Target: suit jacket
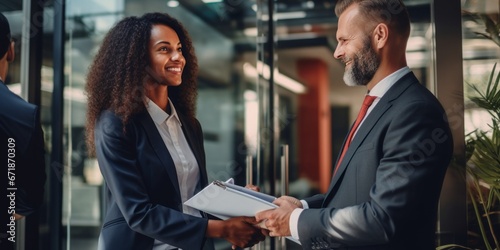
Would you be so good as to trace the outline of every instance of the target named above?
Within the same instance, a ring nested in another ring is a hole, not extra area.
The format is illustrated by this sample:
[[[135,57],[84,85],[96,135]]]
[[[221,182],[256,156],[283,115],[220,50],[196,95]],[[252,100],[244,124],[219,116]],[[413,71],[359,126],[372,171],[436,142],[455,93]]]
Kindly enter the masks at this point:
[[[451,159],[453,143],[445,112],[436,97],[419,83],[413,73],[408,73],[392,86],[380,100],[359,128],[346,153],[337,173],[332,179],[329,190],[325,195],[320,194],[306,199],[312,209],[306,209],[301,213],[298,223],[299,238],[304,249],[413,249],[417,250],[435,249],[435,233],[438,201],[442,184],[447,167]]]
[[[96,153],[99,165],[107,186],[107,209],[99,239],[99,249],[113,250],[118,249],[133,249],[141,250],[152,249],[155,239],[183,249],[202,249],[206,241],[205,236],[208,219],[193,216],[182,213],[182,203],[176,171],[173,161],[149,113],[145,110],[131,118],[124,128],[120,119],[112,111],[104,111],[96,123],[95,134]],[[207,175],[205,167],[205,160],[202,131],[199,122],[193,118],[188,118],[178,114],[182,124],[182,128],[189,145],[197,160],[200,170],[200,183],[192,183],[197,186],[197,191],[207,185]]]
[[[0,249],[9,249],[5,244],[4,234],[8,231],[5,226],[10,222],[10,217],[15,213],[25,216],[29,215],[39,208],[43,202],[44,186],[46,180],[45,163],[45,157],[43,133],[38,114],[38,108],[34,105],[29,103],[10,91],[4,83],[0,80],[0,165],[2,168],[2,185],[0,194],[2,203],[0,234]],[[7,188],[17,188],[17,190],[7,190]],[[16,241],[21,240],[16,237]]]

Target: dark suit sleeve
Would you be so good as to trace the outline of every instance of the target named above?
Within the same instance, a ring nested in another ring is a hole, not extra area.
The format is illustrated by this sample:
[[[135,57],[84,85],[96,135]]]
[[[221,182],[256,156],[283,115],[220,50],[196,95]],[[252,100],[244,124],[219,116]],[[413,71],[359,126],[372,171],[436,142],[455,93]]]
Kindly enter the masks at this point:
[[[323,194],[316,194],[316,195],[306,198],[303,199],[308,203],[309,208],[320,208],[322,204],[325,197],[325,195]]]
[[[96,125],[95,136],[96,152],[100,169],[108,187],[129,227],[136,232],[147,236],[184,249],[202,249],[208,219],[191,216],[175,210],[158,204],[152,203],[147,191],[145,180],[141,172],[141,168],[145,168],[137,158],[137,151],[141,146],[137,145],[139,140],[137,137],[146,135],[137,132],[137,128],[133,121],[129,122],[124,133],[121,120],[107,110],[101,116]],[[173,194],[165,193],[166,197]]]
[[[369,151],[364,151],[352,158],[349,167],[358,164],[376,164],[376,180],[369,193],[370,200],[357,205],[340,208],[307,209],[302,212],[299,218],[299,237],[303,246],[310,246],[312,239],[326,239],[332,247],[338,247],[342,245],[352,246],[384,244],[397,237],[399,233],[412,230],[412,225],[419,225],[435,215],[435,209],[439,194],[442,184],[442,180],[451,156],[452,140],[448,125],[441,107],[434,102],[429,103],[425,100],[406,103],[402,106],[394,107],[378,137],[380,141],[375,142],[377,150]],[[433,235],[433,228],[430,224],[430,230]]]
[[[16,169],[17,173],[16,181],[18,185],[17,195],[16,199],[18,200],[16,209],[16,213],[26,216],[30,214],[40,207],[42,203],[44,194],[44,187],[46,179],[44,141],[43,132],[37,114],[37,109],[33,109],[32,117],[33,125],[32,123],[33,130],[26,149],[19,155]]]

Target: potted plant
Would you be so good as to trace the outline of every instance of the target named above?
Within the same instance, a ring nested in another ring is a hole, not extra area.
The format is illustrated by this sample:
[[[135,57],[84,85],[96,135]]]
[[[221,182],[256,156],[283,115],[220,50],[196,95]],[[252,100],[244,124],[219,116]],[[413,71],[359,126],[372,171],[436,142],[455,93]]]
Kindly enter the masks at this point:
[[[450,249],[477,249],[500,250],[500,138],[500,74],[497,70],[495,64],[485,84],[467,84],[471,91],[470,103],[474,108],[484,110],[490,115],[490,121],[486,129],[477,129],[473,132],[466,135],[466,144],[465,151],[466,161],[465,174],[467,181],[468,205],[469,203],[468,232],[469,237],[467,246],[461,246],[453,244],[436,247],[437,250]],[[489,39],[500,46],[500,23],[491,16],[484,14],[465,13],[470,19],[482,22],[485,28],[485,32],[475,32],[478,34]]]
[[[466,147],[466,151],[468,187],[468,193],[482,241],[484,248],[490,250],[495,249],[499,250],[500,247],[498,235],[500,231],[500,88],[499,84],[500,80],[500,73],[496,73],[496,63],[488,80],[486,91],[481,91],[476,85],[470,85],[478,95],[470,98],[474,104],[488,112],[491,117],[491,122],[487,131],[477,130],[473,133],[467,135]],[[475,218],[469,218],[470,221]]]

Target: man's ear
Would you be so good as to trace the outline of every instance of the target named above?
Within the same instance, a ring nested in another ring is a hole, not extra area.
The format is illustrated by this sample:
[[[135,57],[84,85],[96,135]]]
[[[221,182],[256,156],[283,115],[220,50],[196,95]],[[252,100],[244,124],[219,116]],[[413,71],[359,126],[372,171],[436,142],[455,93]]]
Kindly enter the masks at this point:
[[[15,43],[13,42],[11,42],[10,46],[7,52],[7,58],[6,58],[9,63],[13,62],[15,58]]]
[[[388,41],[389,31],[388,26],[384,23],[379,23],[375,28],[373,32],[374,43],[376,48],[379,49],[383,48],[387,42]]]

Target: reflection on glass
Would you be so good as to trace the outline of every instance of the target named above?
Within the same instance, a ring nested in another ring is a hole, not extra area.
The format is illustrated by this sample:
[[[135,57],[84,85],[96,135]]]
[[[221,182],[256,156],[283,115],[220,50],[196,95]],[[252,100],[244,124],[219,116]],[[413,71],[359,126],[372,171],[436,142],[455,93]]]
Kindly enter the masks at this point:
[[[87,101],[84,91],[86,73],[104,35],[112,26],[115,22],[123,17],[124,1],[120,0],[108,1],[74,1],[66,1],[66,22],[67,38],[64,50],[65,58],[64,119],[64,143],[65,157],[63,183],[63,196],[62,223],[66,230],[66,241],[64,245],[69,249],[74,248],[96,249],[98,232],[101,226],[102,216],[102,202],[101,191],[103,182],[96,159],[88,156],[85,141],[85,117]],[[42,91],[50,92],[52,88],[52,69],[44,70],[49,81],[42,81]]]

